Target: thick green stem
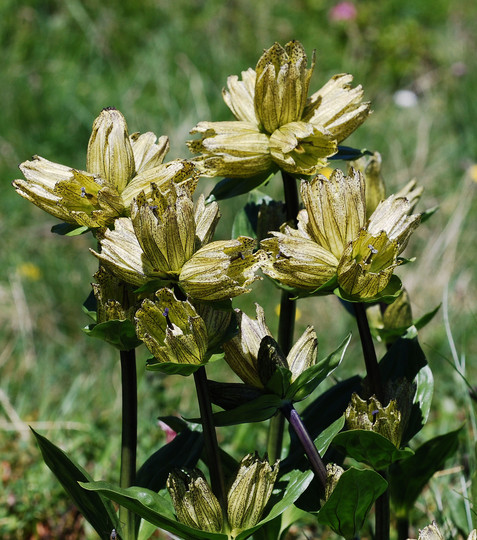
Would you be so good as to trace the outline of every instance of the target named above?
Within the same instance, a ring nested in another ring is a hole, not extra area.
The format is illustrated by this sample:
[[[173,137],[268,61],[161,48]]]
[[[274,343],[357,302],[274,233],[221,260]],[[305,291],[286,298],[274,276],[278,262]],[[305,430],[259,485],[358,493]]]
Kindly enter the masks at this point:
[[[368,321],[364,304],[360,303],[355,303],[354,305],[366,368],[371,391],[377,398],[384,407],[386,405],[384,389],[373,341]],[[376,540],[389,540],[390,534],[390,511],[389,490],[386,490],[376,501],[375,508]],[[387,481],[387,475],[386,471],[378,471],[383,478]]]
[[[286,291],[282,291],[281,296],[280,310],[278,332],[278,343],[284,354],[287,355],[293,344],[294,329],[296,313],[296,303],[292,299],[293,295]],[[267,449],[270,462],[273,463],[280,458],[281,453],[284,429],[284,417],[280,414],[276,414],[270,421],[267,444]],[[295,178],[283,171],[282,172],[283,186],[285,199],[286,217],[287,222],[296,225],[299,206],[297,183]]]
[[[122,395],[122,428],[121,451],[120,480],[120,485],[123,489],[131,486],[135,483],[136,469],[137,425],[137,383],[135,349],[120,352]],[[119,508],[119,518],[123,528],[123,538],[126,540],[134,540],[136,535],[135,528],[135,513],[123,507]]]
[[[213,421],[211,404],[207,386],[207,379],[205,367],[200,367],[194,374],[194,378],[198,400],[203,429],[205,449],[210,475],[211,487],[219,502],[225,519],[227,515],[227,503],[224,478],[214,422]]]

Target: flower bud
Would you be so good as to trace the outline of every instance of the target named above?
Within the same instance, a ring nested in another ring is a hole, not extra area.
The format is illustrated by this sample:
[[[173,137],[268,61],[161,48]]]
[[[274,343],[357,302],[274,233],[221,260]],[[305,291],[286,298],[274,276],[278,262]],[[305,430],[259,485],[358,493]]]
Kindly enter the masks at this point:
[[[136,313],[136,327],[138,337],[143,341],[159,363],[170,362],[181,364],[200,364],[204,361],[207,348],[207,330],[204,322],[191,304],[187,301],[178,301],[173,292],[167,289],[162,289],[156,293],[157,301],[153,302],[147,299],[143,302],[142,306]]]
[[[175,470],[169,474],[167,481],[167,488],[170,494],[178,520],[187,525],[194,528],[213,533],[222,531],[224,523],[221,507],[217,499],[208,484],[204,476],[198,469],[193,470]]]
[[[279,469],[279,464],[278,460],[272,467],[269,463],[267,459],[261,460],[256,455],[248,454],[241,461],[239,470],[235,479],[228,492],[228,505],[227,514],[232,536],[234,537],[241,531],[252,527],[258,523],[271,495]]]
[[[120,194],[135,174],[134,156],[128,133],[126,122],[123,116],[116,108],[105,108],[95,120],[87,151],[87,168],[88,172],[99,175],[103,180],[116,187]]]
[[[306,104],[309,85],[315,62],[315,53],[313,56],[311,68],[307,69],[307,57],[303,46],[297,41],[291,41],[283,47],[277,43],[263,53],[256,66],[255,102],[255,109],[257,117],[264,131],[270,134],[281,126],[301,119]]]
[[[328,501],[328,500],[336,486],[341,476],[344,472],[343,468],[333,463],[329,463],[326,465],[326,469],[327,475],[325,489],[325,495],[324,502]]]

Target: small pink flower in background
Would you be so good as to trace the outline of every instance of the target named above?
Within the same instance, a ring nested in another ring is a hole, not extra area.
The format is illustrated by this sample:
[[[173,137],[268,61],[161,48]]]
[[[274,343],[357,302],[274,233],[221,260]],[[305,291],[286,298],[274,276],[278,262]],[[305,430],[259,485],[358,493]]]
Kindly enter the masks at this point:
[[[164,422],[159,420],[158,424],[162,431],[164,431],[166,435],[166,444],[172,441],[176,437],[177,433],[169,426]]]
[[[344,1],[340,2],[331,8],[328,15],[331,21],[341,21],[354,20],[357,15],[357,10],[355,6],[352,2]]]

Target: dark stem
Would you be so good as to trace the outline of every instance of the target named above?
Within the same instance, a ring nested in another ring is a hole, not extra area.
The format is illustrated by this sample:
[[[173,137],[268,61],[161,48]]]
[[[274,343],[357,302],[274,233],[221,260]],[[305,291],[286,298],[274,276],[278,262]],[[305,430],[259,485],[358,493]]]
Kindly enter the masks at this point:
[[[295,432],[310,462],[311,467],[321,484],[324,491],[326,485],[327,471],[316,448],[298,413],[290,402],[289,402],[281,408],[283,414],[290,424]]]
[[[375,536],[376,540],[389,540],[390,536],[390,499],[389,488],[376,500],[375,507],[375,527],[376,525]],[[386,471],[378,471],[384,480],[388,481],[388,476]]]
[[[397,540],[407,540],[409,537],[409,521],[407,517],[408,516],[404,517],[401,517],[397,519]]]
[[[137,382],[135,349],[125,351],[120,351],[121,375],[122,395],[122,427],[121,450],[120,481],[120,487],[125,488],[132,486],[135,482],[136,470],[137,426]],[[120,521],[123,525],[124,537],[127,540],[133,540],[135,537],[135,513],[123,507],[120,507],[119,516]]]
[[[360,336],[367,375],[371,390],[371,394],[374,394],[383,406],[386,406],[384,393],[384,389],[380,373],[376,354],[370,330],[365,308],[363,303],[353,303],[356,315],[357,323]]]
[[[354,305],[366,368],[371,391],[383,406],[386,406],[383,383],[380,375],[379,367],[365,308],[364,303],[355,303]],[[387,489],[376,501],[375,508],[376,540],[389,540],[390,534],[390,509],[389,490]],[[383,478],[387,481],[387,475],[386,471],[378,471]]]
[[[203,429],[205,449],[210,475],[211,487],[219,502],[223,512],[224,518],[226,518],[227,502],[225,489],[225,485],[215,428],[212,415],[212,409],[207,386],[207,378],[205,369],[202,365],[194,374],[194,378],[198,400]]]
[[[286,291],[282,291],[281,296],[280,310],[278,330],[278,343],[282,351],[286,356],[292,347],[293,341],[296,312],[296,303],[292,299],[293,295]],[[299,204],[297,182],[295,178],[282,170],[282,175],[286,214],[286,221],[296,226],[299,208]],[[271,463],[273,463],[280,458],[281,454],[284,429],[284,417],[280,414],[276,414],[270,421],[267,444],[268,457]]]

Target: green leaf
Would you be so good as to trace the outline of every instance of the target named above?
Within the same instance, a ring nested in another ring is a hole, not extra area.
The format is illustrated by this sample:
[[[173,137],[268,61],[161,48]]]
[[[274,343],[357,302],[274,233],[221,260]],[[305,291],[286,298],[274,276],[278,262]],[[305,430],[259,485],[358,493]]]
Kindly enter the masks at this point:
[[[88,336],[100,339],[120,350],[125,351],[135,349],[143,343],[137,338],[135,326],[130,319],[121,320],[113,319],[102,323],[88,325],[83,330]]]
[[[313,478],[314,474],[311,470],[304,471],[294,470],[286,475],[282,476],[276,484],[267,508],[272,505],[269,512],[265,509],[266,515],[257,525],[252,528],[242,532],[236,537],[236,540],[244,540],[265,524],[272,521],[279,516],[298,499],[308,486]]]
[[[145,294],[154,293],[160,289],[171,286],[171,280],[155,279],[147,282],[138,288],[134,290],[134,293],[139,294]]]
[[[248,178],[225,178],[216,184],[212,191],[206,199],[206,203],[209,203],[234,197],[245,194],[265,184],[274,176],[275,172],[271,174],[267,172]]]
[[[315,446],[321,457],[325,454],[336,435],[342,430],[345,424],[345,418],[344,414],[336,420],[329,426],[319,434],[317,438],[314,441]]]
[[[402,461],[394,464],[389,470],[390,474],[391,498],[399,515],[406,515],[414,506],[414,504],[421,492],[432,476],[438,471],[443,469],[447,459],[455,455],[458,447],[458,437],[462,427],[457,430],[434,438],[421,445],[416,451],[415,454]]]
[[[70,236],[75,236],[83,234],[91,230],[85,226],[80,226],[77,224],[72,224],[64,222],[53,226],[51,229],[51,232],[59,235]]]
[[[435,206],[422,212],[421,215],[420,224],[422,224],[430,218],[433,214],[439,210],[439,206]]]
[[[280,398],[285,397],[288,393],[291,383],[292,372],[288,369],[282,366],[278,366],[273,373],[270,378],[266,383],[265,388]]]
[[[153,356],[152,358],[148,359],[146,365],[146,369],[149,371],[158,371],[168,375],[174,375],[176,374],[184,376],[188,376],[194,373],[201,367],[207,364],[209,362],[205,362],[198,364],[182,364],[171,362],[157,362]]]
[[[338,152],[332,156],[327,159],[332,160],[349,160],[353,161],[365,155],[373,155],[373,153],[366,149],[356,149],[348,146],[338,145]]]
[[[407,448],[402,450],[395,447],[394,444],[385,437],[375,432],[366,430],[348,430],[337,435],[333,441],[333,445],[341,449],[350,457],[356,460],[367,464],[377,471],[385,469],[396,461],[404,459],[413,454],[412,450]]]
[[[192,468],[196,465],[203,448],[203,438],[201,433],[186,429],[176,436],[172,441],[165,445],[150,456],[140,468],[137,473],[136,482],[138,486],[147,488],[157,492],[165,488],[168,475],[173,468],[182,468],[180,467]]]
[[[341,362],[351,339],[351,334],[349,334],[335,351],[313,366],[307,369],[297,377],[288,389],[285,398],[295,401],[301,401],[310,395],[316,388],[322,382],[336,369]]]
[[[214,426],[220,426],[233,425],[242,423],[259,422],[271,418],[283,404],[283,401],[277,396],[273,394],[263,394],[257,398],[236,408],[226,411],[219,412],[214,414]],[[197,418],[191,421],[200,421]]]
[[[358,296],[351,296],[339,287],[333,290],[333,293],[341,299],[350,302],[374,303],[381,302],[388,304],[392,303],[402,292],[402,283],[398,276],[393,274],[387,286],[379,293],[372,297],[366,298],[362,298]]]
[[[430,367],[426,365],[420,369],[414,381],[416,385],[416,392],[413,398],[413,403],[408,423],[402,439],[402,443],[407,443],[423,428],[427,421],[430,411],[432,401],[434,386],[434,379]]]
[[[252,224],[245,208],[243,208],[235,214],[235,216],[232,227],[232,238],[236,238],[240,236],[245,236],[253,238],[256,238],[256,232],[253,228]]]
[[[348,539],[356,537],[364,524],[369,511],[376,500],[387,488],[387,483],[377,472],[368,469],[362,470],[351,468],[343,473],[329,498],[317,514],[317,518],[320,523],[328,526],[336,533]]]
[[[159,494],[145,488],[136,487],[122,488],[106,482],[100,481],[101,482],[80,483],[84,489],[99,493],[126,508],[134,512],[147,521],[182,538],[186,538],[192,540],[227,540],[227,534],[206,532],[195,529],[177,521],[170,501]]]
[[[49,467],[85,518],[92,526],[101,538],[109,538],[109,533],[114,528],[120,532],[120,526],[118,518],[110,501],[104,499],[101,495],[84,491],[77,482],[88,482],[92,480],[88,473],[70,459],[63,451],[41,435],[32,430],[40,449],[44,462]]]

